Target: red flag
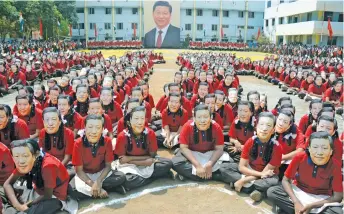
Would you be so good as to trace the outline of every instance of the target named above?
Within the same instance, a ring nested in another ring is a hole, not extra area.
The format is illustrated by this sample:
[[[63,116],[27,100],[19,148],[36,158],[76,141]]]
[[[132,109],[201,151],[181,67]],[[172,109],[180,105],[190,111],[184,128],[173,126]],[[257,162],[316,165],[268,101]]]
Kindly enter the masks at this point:
[[[328,30],[330,39],[332,39],[333,34],[332,25],[331,27],[330,17],[328,17],[328,28],[327,26]]]
[[[43,19],[39,18],[39,26],[40,32],[40,36],[43,37],[43,25],[42,20]]]
[[[96,38],[98,35],[97,30],[96,23],[94,23],[95,35]]]
[[[261,33],[260,28],[261,27],[259,27],[256,39],[257,41],[259,38]]]
[[[133,32],[133,36],[136,37],[136,23],[132,23],[134,24],[133,28],[134,26]]]
[[[69,33],[71,37],[72,35],[72,25],[70,23],[69,28]]]
[[[225,37],[224,36],[223,26],[222,28],[221,26],[221,38]]]

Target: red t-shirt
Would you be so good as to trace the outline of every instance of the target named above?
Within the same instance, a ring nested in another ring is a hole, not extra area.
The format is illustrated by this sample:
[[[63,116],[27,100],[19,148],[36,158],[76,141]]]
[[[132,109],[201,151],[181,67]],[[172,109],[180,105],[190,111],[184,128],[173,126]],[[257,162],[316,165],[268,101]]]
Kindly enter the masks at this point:
[[[223,91],[226,96],[228,96],[228,90],[231,88],[236,88],[237,90],[238,86],[237,83],[234,81],[232,82],[230,86],[226,86],[224,80],[222,80],[219,84],[217,90],[219,90]]]
[[[308,83],[307,80],[303,80],[301,84],[301,89],[306,90],[304,91],[308,91],[309,86],[314,83],[312,82],[313,83]]]
[[[343,89],[341,92],[337,93],[335,92],[333,88],[330,88],[326,90],[323,97],[323,101],[326,101],[326,98],[329,98],[329,101],[339,101],[340,98],[343,93]]]
[[[255,140],[257,136],[253,136],[255,137],[250,138],[245,144],[241,154],[241,158],[248,160],[249,160],[249,166],[253,169],[257,171],[262,172],[266,166],[268,164],[269,164],[275,167],[275,171],[274,169],[275,174],[278,174],[280,165],[281,165],[282,155],[282,149],[278,142],[275,142],[269,163],[265,163],[263,159],[263,158],[266,148],[267,143],[258,143],[258,149],[257,154],[258,154],[256,159],[253,159],[250,154],[253,146],[256,140],[257,142],[258,140],[259,139]]]
[[[166,127],[164,126],[169,126],[170,133],[171,132],[177,132],[180,126],[183,126],[188,120],[188,115],[186,110],[181,108],[180,110],[181,112],[181,116],[177,113],[169,113],[168,109],[163,110],[161,114],[162,120],[162,128]]]
[[[282,148],[282,154],[289,154],[289,153],[294,151],[299,148],[306,149],[304,141],[304,136],[298,128],[297,128],[295,124],[293,128],[292,126],[292,130],[294,127],[294,133],[290,132],[286,134],[283,134],[285,133],[279,135],[278,139],[277,139]],[[289,138],[290,140],[290,145],[288,145],[289,143]],[[287,137],[288,136],[290,137]]]
[[[99,146],[95,156],[92,155],[92,146],[87,146],[83,144],[83,138],[79,138],[75,141],[72,158],[72,162],[74,166],[83,166],[83,171],[86,173],[91,173],[93,174],[98,172],[104,169],[105,167],[105,163],[110,163],[113,161],[112,142],[110,138],[108,137],[104,137],[104,144]]]
[[[146,149],[142,148],[142,144],[141,143],[139,147],[133,137],[129,137],[131,141],[132,146],[132,150],[128,152],[128,135],[127,137],[128,132],[122,132],[118,135],[116,143],[116,146],[113,152],[115,155],[120,156],[126,156],[124,155],[133,156],[147,156],[151,154],[149,153],[153,153],[157,152],[158,148],[158,147],[155,134],[153,130],[149,128],[145,127],[145,132],[147,132],[146,141]]]
[[[76,129],[77,130],[78,130],[82,129],[84,121],[83,122],[83,118],[79,113],[75,112],[74,113],[73,118],[71,119],[73,123],[73,124],[70,125],[67,123],[63,125],[73,131]]]
[[[144,100],[150,104],[151,109],[155,108],[155,105],[153,97],[151,94],[148,94],[148,95]]]
[[[306,114],[302,116],[299,122],[299,125],[298,126],[300,131],[304,134],[305,134],[307,129],[310,124],[308,124],[309,114]]]
[[[1,166],[0,181],[0,182],[1,187],[7,179],[11,174],[13,171],[15,167],[14,161],[12,157],[11,153],[8,147],[2,143],[0,141],[0,162]]]
[[[308,89],[308,93],[313,93],[317,95],[322,95],[326,90],[326,88],[324,84],[323,84],[320,86],[314,85],[316,84],[311,84]]]
[[[327,195],[332,196],[333,192],[343,192],[342,176],[340,164],[331,158],[327,164],[323,166],[318,166],[314,164],[309,156],[304,152],[303,152],[296,155],[291,162],[289,166],[285,172],[285,176],[290,179],[293,179],[293,183],[299,188],[304,191],[311,194],[320,195]]]
[[[42,111],[39,109],[35,108],[35,115],[32,117],[29,116],[30,114],[26,116],[21,116],[20,114],[16,115],[21,119],[27,124],[31,135],[35,134],[37,129],[40,130],[44,128],[42,116]]]
[[[9,126],[7,129],[4,129],[0,130],[0,142],[1,142],[8,147],[10,147],[10,143],[14,140],[16,140],[25,139],[30,137],[29,129],[27,125],[23,120],[18,118],[16,122],[14,124],[14,135],[15,139],[11,139],[11,131]],[[6,134],[7,136],[7,137],[5,136]]]
[[[224,104],[221,108],[216,111],[220,116],[222,118],[223,126],[228,126],[228,125],[233,123],[234,117],[232,107],[228,104]]]
[[[50,140],[51,148],[49,151],[45,146],[45,138],[46,132],[45,128],[40,131],[39,138],[39,145],[43,150],[43,151],[48,153],[52,155],[61,161],[63,160],[65,155],[72,155],[73,151],[74,141],[74,132],[69,129],[65,127],[64,128],[63,136],[64,140],[64,148],[60,150],[57,148],[57,144],[55,147],[53,144],[53,136],[50,136]],[[57,136],[57,139],[62,136]]]
[[[158,102],[156,106],[156,108],[158,111],[162,111],[163,109],[161,107],[166,97],[165,95],[161,97]]]
[[[186,98],[187,97],[182,96],[182,105],[183,109],[185,109],[187,111],[189,119],[190,118],[192,117],[192,109],[190,101]],[[163,102],[160,109],[161,112],[167,108],[168,104],[168,99],[170,98],[166,97]]]
[[[231,138],[236,139],[244,146],[247,141],[248,140],[254,136],[254,128],[250,126],[245,126],[240,123],[239,125],[239,120],[238,120],[237,118],[233,124],[232,122],[228,135]]]
[[[110,117],[112,125],[113,124],[117,122],[123,117],[123,113],[120,105],[116,102],[113,102],[111,103],[108,105],[113,105],[113,109],[112,111],[110,107],[108,107],[106,111],[105,109],[106,114]]]
[[[69,175],[66,168],[65,167],[58,159],[51,155],[46,153],[43,159],[41,170],[42,175],[44,183],[44,187],[43,188],[38,189],[35,187],[36,192],[40,195],[44,195],[44,188],[52,188],[53,190],[53,195],[60,200],[66,201],[67,197],[67,192],[69,181]],[[23,175],[18,172],[16,168],[13,172],[13,174],[23,176]]]
[[[179,139],[179,143],[182,144],[187,145],[190,150],[204,153],[210,151],[214,150],[217,145],[224,145],[224,140],[223,133],[221,127],[217,124],[218,123],[212,122],[211,126],[212,130],[212,142],[210,142],[206,141],[207,137],[207,131],[201,132],[203,131],[198,131],[198,137],[199,141],[196,145],[195,143],[194,134],[194,126],[197,126],[196,125],[193,120],[189,120],[183,127],[180,133]]]

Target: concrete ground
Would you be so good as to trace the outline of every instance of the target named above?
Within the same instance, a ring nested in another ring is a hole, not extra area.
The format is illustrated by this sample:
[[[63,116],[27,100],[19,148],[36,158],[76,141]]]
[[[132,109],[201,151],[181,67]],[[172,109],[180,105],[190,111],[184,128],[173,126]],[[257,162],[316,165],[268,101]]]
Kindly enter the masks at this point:
[[[126,196],[122,196],[113,192],[107,200],[89,200],[79,203],[80,213],[94,213],[103,214],[115,212],[120,213],[200,213],[244,213],[248,214],[265,213],[272,213],[272,208],[271,203],[265,200],[259,203],[254,203],[246,194],[238,194],[223,183],[213,181],[200,183],[188,181],[180,182],[182,181],[167,179],[162,179],[137,190],[128,192]],[[167,49],[158,51],[163,53],[167,63],[154,66],[155,73],[150,80],[150,92],[153,96],[156,103],[162,94],[163,85],[172,81],[174,73],[178,70],[175,60],[178,53],[185,50],[179,50]],[[288,96],[276,87],[264,81],[251,76],[240,76],[240,82],[244,89],[243,96],[244,100],[247,92],[251,90],[257,90],[268,95],[268,106],[270,110],[274,107],[281,96]],[[296,122],[298,122],[301,116],[307,113],[309,104],[292,95],[293,103],[296,107]],[[254,60],[263,59],[266,53],[248,52],[237,52],[237,57],[249,57]],[[14,106],[16,93],[0,98],[0,103],[5,103]],[[111,55],[115,55],[120,56],[128,50],[105,50],[101,52],[107,57]],[[159,150],[158,154],[163,157],[172,157],[172,152],[166,149]],[[337,116],[340,131],[343,131],[343,119]]]

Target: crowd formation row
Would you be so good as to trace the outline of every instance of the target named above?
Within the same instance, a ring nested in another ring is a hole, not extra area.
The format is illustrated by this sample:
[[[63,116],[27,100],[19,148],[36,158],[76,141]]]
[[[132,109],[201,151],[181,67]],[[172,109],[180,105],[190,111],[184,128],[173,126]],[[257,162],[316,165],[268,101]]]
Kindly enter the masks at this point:
[[[211,179],[231,184],[236,191],[248,193],[253,200],[258,201],[267,196],[282,212],[291,213],[342,213],[341,202],[343,195],[341,163],[343,152],[342,133],[338,133],[335,112],[339,113],[342,105],[342,60],[335,57],[302,57],[291,55],[267,56],[264,60],[251,63],[250,59],[241,59],[227,53],[181,53],[175,62],[180,65],[180,71],[175,72],[174,79],[163,87],[164,94],[156,104],[150,94],[148,81],[153,72],[154,63],[164,63],[163,56],[157,57],[150,51],[128,52],[125,56],[104,58],[100,52],[79,53],[70,52],[7,55],[0,65],[3,93],[8,91],[5,87],[18,90],[14,109],[4,104],[0,105],[0,159],[2,166],[0,177],[0,192],[4,213],[54,213],[62,209],[72,212],[77,210],[76,201],[88,198],[107,198],[109,192],[117,192],[122,194],[162,177],[173,177],[172,168],[177,174],[176,178],[202,181]],[[289,96],[281,97],[274,109],[267,110],[267,95],[257,91],[248,91],[244,100],[239,75],[254,74],[259,78],[264,78],[286,90],[310,101],[308,114],[304,115],[298,125],[294,121],[295,109]],[[175,156],[170,160],[156,154],[159,147],[175,148]],[[31,81],[25,78],[34,70],[41,73]],[[47,79],[48,91],[42,80]],[[53,77],[57,75],[63,76],[57,80]],[[53,69],[45,69],[49,64]],[[16,194],[20,189],[22,194]]]

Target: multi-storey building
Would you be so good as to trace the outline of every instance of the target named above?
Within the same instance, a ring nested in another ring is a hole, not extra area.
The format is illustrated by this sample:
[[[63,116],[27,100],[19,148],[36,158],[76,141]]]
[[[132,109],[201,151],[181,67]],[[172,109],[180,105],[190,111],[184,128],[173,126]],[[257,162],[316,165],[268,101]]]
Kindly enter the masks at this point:
[[[343,1],[335,0],[265,0],[264,27],[264,34],[273,42],[279,44],[281,43],[286,44],[296,42],[300,42],[306,44],[329,45],[338,45],[343,46]],[[329,37],[328,24],[328,19],[330,19],[333,32],[332,41]]]
[[[182,41],[188,36],[193,40],[202,41],[209,41],[221,38],[221,32],[223,36],[222,39],[226,41],[253,41],[257,35],[258,29],[263,27],[264,9],[265,4],[264,0],[259,1],[207,0],[180,0],[180,9],[179,13],[180,17],[180,26],[181,33],[180,37]],[[134,33],[134,27],[138,38],[144,37],[144,4],[143,0],[111,0],[86,0],[77,0],[76,4],[78,19],[78,24],[73,25],[73,39],[79,39],[83,40],[87,39],[108,40],[132,40]],[[97,30],[97,38],[95,38],[95,26]]]

